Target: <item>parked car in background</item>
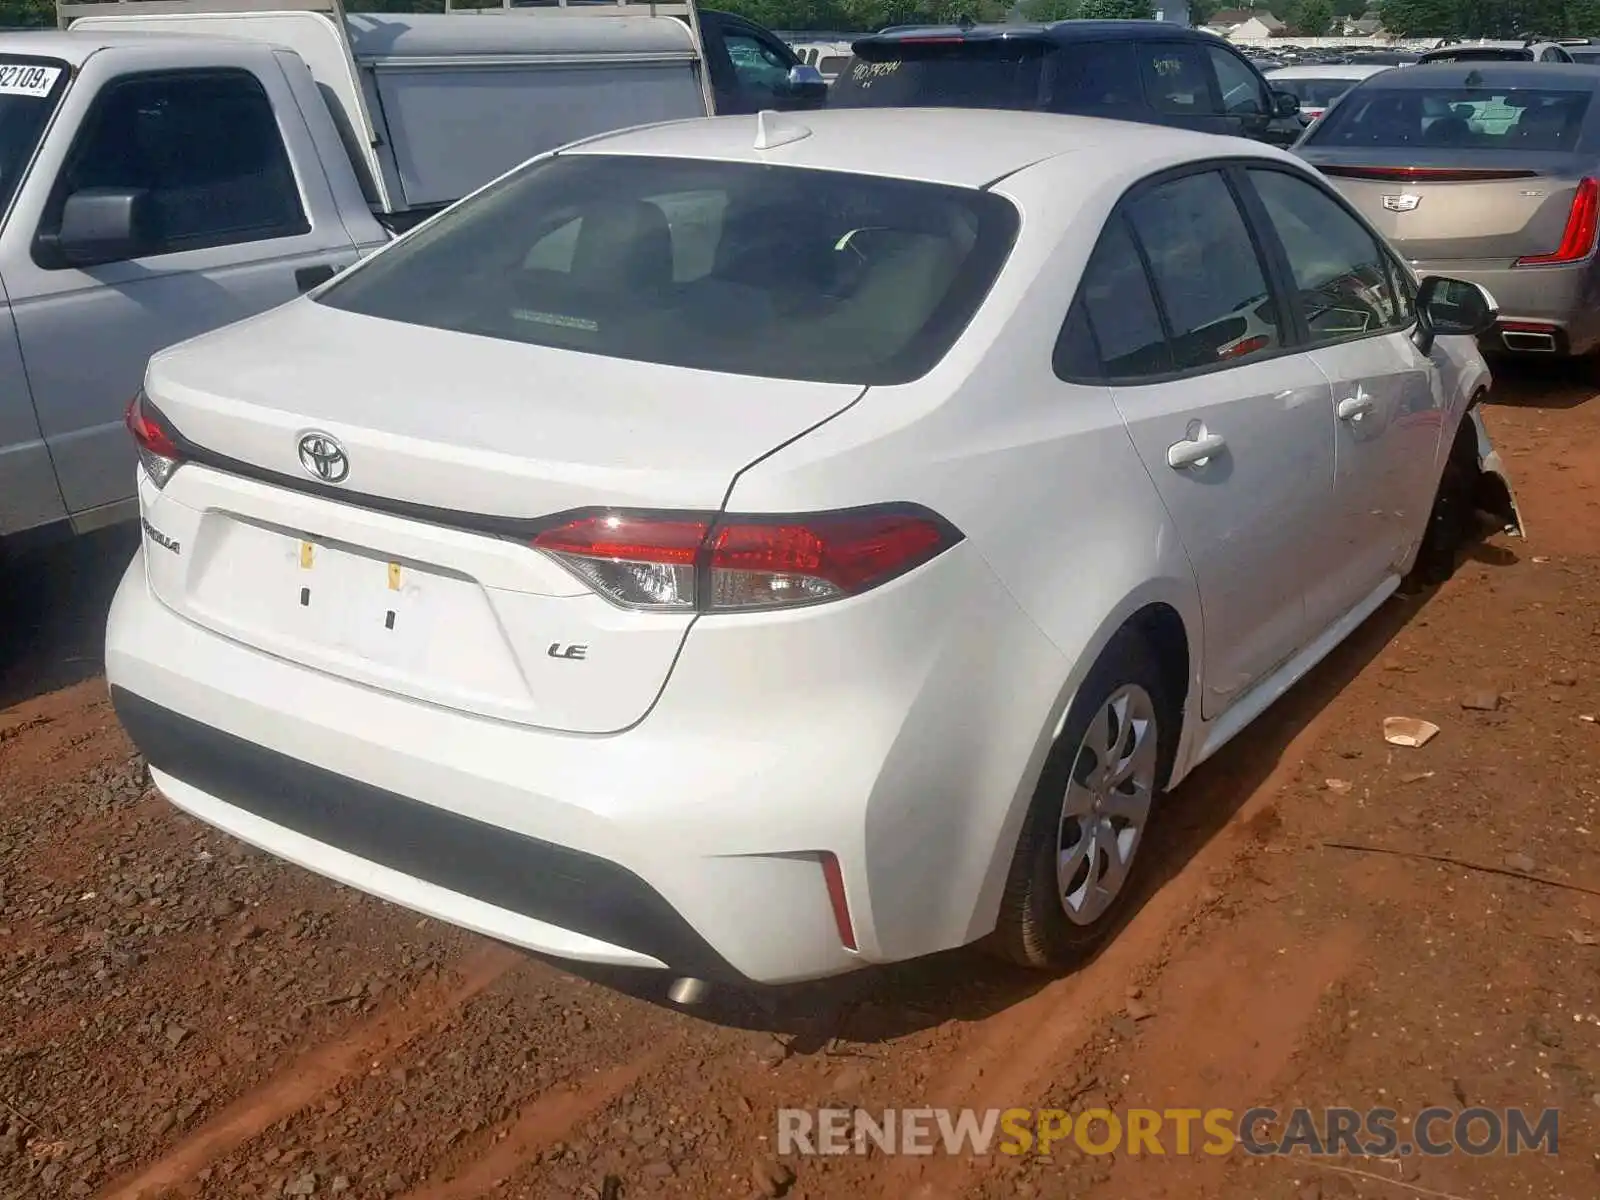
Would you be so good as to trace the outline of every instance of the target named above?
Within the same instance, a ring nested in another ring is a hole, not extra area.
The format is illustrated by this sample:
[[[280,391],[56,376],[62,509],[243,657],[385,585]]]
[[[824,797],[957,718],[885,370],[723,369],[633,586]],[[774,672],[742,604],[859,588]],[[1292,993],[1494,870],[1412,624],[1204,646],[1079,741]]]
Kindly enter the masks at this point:
[[[590,140],[527,165],[302,300],[156,355],[127,418],[142,458],[143,555],[126,572],[109,616],[105,661],[114,707],[164,795],[205,822],[350,885],[540,952],[715,980],[798,981],[986,939],[1018,962],[1054,969],[1076,962],[1122,923],[1160,795],[1239,732],[1376,609],[1409,572],[1448,572],[1458,522],[1477,503],[1517,521],[1476,408],[1490,379],[1471,337],[1494,317],[1481,288],[1413,274],[1317,174],[1287,152],[1150,125],[1023,113],[920,109],[676,122]]]
[[[1509,62],[1526,61],[1552,63],[1570,63],[1574,60],[1567,47],[1560,43],[1548,41],[1484,41],[1451,43],[1423,53],[1418,58],[1418,63],[1457,63],[1503,61]]]
[[[1267,72],[1265,78],[1274,90],[1288,92],[1299,100],[1299,116],[1302,124],[1309,125],[1356,83],[1393,68],[1378,65],[1329,64],[1286,67]]]
[[[850,41],[833,41],[829,42],[795,42],[790,45],[802,62],[817,69],[824,79],[831,84],[847,67],[852,54],[852,47]]]
[[[283,302],[323,281],[370,250],[529,157],[584,136],[666,118],[819,103],[827,86],[776,39],[739,18],[665,4],[575,6],[566,15],[524,8],[453,14],[344,14],[337,0],[288,11],[275,0],[147,4],[128,2],[64,6],[65,30],[0,34],[0,208],[0,273],[8,300],[0,324],[0,539],[94,528],[135,514],[133,466],[119,416],[154,350]]]
[[[1476,62],[1426,65],[1385,73],[1357,85],[1309,131],[1297,151],[1333,182],[1419,271],[1448,274],[1480,283],[1496,298],[1502,314],[1489,348],[1513,353],[1584,355],[1600,349],[1600,272],[1595,258],[1597,214],[1600,209],[1600,74],[1588,67],[1538,63]]]
[[[1042,25],[901,27],[856,40],[853,61],[831,88],[830,108],[947,106],[1053,111],[1166,125],[1287,145],[1299,136],[1298,103],[1289,93],[1274,93],[1261,74],[1242,54],[1212,35],[1158,21],[1071,20]]]
[[[1562,39],[1561,44],[1575,63],[1590,65],[1600,65],[1600,39],[1588,38]]]

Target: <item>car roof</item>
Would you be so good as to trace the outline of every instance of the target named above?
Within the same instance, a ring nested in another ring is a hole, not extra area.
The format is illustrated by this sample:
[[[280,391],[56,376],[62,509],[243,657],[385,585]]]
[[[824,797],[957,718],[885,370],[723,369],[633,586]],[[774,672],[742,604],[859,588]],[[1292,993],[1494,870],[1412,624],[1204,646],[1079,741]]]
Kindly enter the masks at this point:
[[[1473,61],[1457,63],[1418,63],[1385,77],[1384,86],[1390,88],[1420,89],[1470,86],[1528,88],[1566,87],[1590,90],[1600,83],[1600,75],[1593,67],[1577,64],[1516,61]],[[1469,85],[1466,81],[1474,74],[1479,82]]]
[[[1394,69],[1392,65],[1384,64],[1328,63],[1290,66],[1271,70],[1265,73],[1267,79],[1314,79],[1359,80]]]
[[[1221,46],[1227,44],[1213,34],[1157,20],[1113,20],[1073,19],[1049,23],[1029,23],[1025,22],[963,26],[953,24],[937,25],[913,25],[892,27],[856,39],[856,43],[882,44],[887,42],[912,41],[931,36],[960,36],[963,40],[976,41],[1000,40],[1105,41],[1159,38],[1163,40],[1186,40]]]
[[[1247,155],[1296,161],[1286,153],[1258,143],[1158,125],[1037,112],[928,107],[847,109],[700,118],[625,130],[589,139],[563,152],[693,158],[820,169],[979,188],[1045,160],[1086,151],[1097,151],[1083,174],[1099,180],[1110,176],[1134,178],[1194,158]],[[799,138],[762,150],[755,149],[760,126],[767,128],[769,143],[805,129]]]

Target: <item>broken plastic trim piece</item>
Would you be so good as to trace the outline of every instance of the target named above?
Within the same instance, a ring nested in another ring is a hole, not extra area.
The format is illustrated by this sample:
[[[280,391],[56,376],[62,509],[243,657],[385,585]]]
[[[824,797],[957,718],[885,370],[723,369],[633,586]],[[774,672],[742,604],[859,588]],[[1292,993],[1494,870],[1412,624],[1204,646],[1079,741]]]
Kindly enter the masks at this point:
[[[797,124],[785,126],[777,124],[781,115],[774,110],[763,110],[756,113],[757,129],[753,148],[759,151],[772,149],[808,138],[813,133],[809,127]]]

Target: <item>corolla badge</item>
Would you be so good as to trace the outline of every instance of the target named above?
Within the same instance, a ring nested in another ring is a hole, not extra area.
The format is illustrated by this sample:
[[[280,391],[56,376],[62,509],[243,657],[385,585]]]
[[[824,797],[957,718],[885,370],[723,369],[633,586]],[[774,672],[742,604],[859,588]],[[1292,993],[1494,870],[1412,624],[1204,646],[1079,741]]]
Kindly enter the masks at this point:
[[[1414,210],[1420,205],[1421,197],[1415,194],[1405,193],[1397,195],[1386,195],[1382,197],[1382,204],[1386,210],[1394,212],[1409,212]]]
[[[347,477],[349,470],[349,460],[344,449],[337,439],[326,433],[312,430],[301,437],[298,444],[299,461],[308,474],[324,482],[339,483]]]

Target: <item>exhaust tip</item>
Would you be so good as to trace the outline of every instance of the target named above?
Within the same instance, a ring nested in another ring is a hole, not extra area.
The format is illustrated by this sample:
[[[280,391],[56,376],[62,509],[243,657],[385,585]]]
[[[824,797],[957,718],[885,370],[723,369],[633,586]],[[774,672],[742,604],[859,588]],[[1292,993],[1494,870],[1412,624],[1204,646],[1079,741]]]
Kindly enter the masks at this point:
[[[668,998],[675,1004],[684,1007],[691,1007],[703,1002],[710,993],[712,987],[706,980],[690,977],[680,977],[673,980],[667,991]]]
[[[1549,332],[1541,332],[1506,330],[1501,335],[1507,349],[1516,352],[1543,354],[1553,354],[1558,351],[1554,334]]]

